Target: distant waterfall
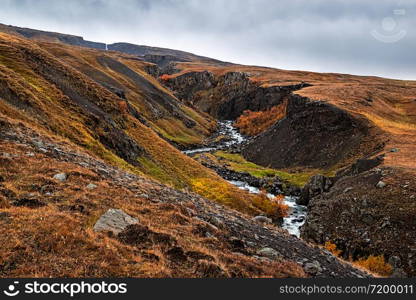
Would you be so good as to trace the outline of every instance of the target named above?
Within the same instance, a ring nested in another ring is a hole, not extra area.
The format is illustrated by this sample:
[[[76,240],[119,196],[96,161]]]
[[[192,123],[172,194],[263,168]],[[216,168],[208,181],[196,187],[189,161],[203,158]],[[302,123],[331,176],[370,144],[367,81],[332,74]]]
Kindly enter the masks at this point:
[[[108,44],[105,44],[105,50],[108,51]]]

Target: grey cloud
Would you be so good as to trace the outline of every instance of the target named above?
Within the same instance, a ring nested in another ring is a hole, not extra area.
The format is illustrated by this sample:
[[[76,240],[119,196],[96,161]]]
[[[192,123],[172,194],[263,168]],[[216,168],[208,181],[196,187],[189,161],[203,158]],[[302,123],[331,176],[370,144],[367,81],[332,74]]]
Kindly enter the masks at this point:
[[[415,31],[416,23],[416,0],[279,0],[130,0],[73,0],[69,1],[49,0],[2,0],[2,8],[0,12],[0,22],[8,24],[81,35],[90,40],[109,42],[128,42],[180,49],[208,56],[238,63],[270,66],[278,68],[374,75],[398,78],[416,79],[416,61],[413,54],[416,47]],[[374,29],[382,36],[395,36],[405,29],[406,35],[402,39],[394,43],[385,43],[374,38],[371,33]],[[404,9],[405,15],[394,15],[394,9]]]

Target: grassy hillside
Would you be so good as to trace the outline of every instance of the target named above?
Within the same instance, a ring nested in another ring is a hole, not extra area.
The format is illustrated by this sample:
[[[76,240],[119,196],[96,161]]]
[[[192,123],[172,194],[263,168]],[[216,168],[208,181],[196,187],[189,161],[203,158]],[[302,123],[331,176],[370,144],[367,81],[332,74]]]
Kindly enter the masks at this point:
[[[274,215],[277,204],[264,197],[251,195],[242,192],[179,151],[159,136],[170,138],[175,142],[184,144],[201,141],[212,130],[212,119],[182,104],[148,75],[144,74],[142,63],[116,54],[75,47],[71,49],[59,44],[36,43],[14,36],[0,33],[0,114],[18,120],[46,135],[62,138],[79,146],[85,151],[114,165],[138,174],[144,174],[179,189],[189,189],[209,198],[250,214],[256,214],[262,211],[269,215]],[[122,90],[125,95],[119,93],[114,88]]]

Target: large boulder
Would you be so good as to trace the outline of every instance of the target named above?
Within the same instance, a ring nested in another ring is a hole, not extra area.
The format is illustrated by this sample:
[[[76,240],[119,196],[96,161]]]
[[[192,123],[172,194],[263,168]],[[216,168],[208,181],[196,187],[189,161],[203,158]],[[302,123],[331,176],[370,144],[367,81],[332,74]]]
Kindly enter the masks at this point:
[[[309,182],[305,185],[302,191],[301,195],[296,201],[297,204],[307,206],[309,203],[310,199],[311,199],[316,196],[325,192],[328,192],[331,187],[333,184],[333,179],[318,174],[310,178]]]
[[[131,225],[136,224],[140,221],[139,220],[130,216],[123,211],[119,209],[110,209],[100,217],[94,226],[94,231],[98,232],[107,231],[111,232],[115,235],[117,235]]]

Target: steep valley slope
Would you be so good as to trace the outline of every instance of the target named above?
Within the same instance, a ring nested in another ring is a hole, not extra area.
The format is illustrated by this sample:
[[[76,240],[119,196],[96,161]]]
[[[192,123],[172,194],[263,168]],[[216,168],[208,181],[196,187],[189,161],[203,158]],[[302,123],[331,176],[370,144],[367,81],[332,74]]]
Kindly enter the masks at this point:
[[[71,66],[52,54],[48,51],[49,43],[45,48],[23,39],[0,33],[1,61],[0,70],[1,82],[0,96],[2,100],[0,106],[2,114],[43,129],[49,134],[68,139],[92,154],[105,160],[109,163],[137,174],[144,174],[180,189],[185,188],[199,192],[207,197],[248,213],[255,214],[264,210],[271,213],[272,206],[262,199],[242,194],[239,190],[223,180],[213,172],[203,167],[192,159],[185,156],[166,140],[179,144],[188,141],[199,142],[212,131],[216,124],[210,118],[184,105],[166,91],[151,78],[146,79],[140,66],[123,64],[123,60],[109,54],[104,55],[100,52],[87,53],[92,61],[89,65],[82,59],[85,49],[78,48],[79,63]],[[93,80],[105,80],[123,89],[122,97],[113,92],[114,87],[107,88]],[[103,69],[117,79],[105,75],[104,71],[100,73],[97,60],[104,64]],[[60,55],[65,56],[65,47],[61,47]],[[92,73],[89,77],[76,69]],[[74,60],[75,56],[70,56],[67,60]],[[171,134],[175,135],[170,141]]]

